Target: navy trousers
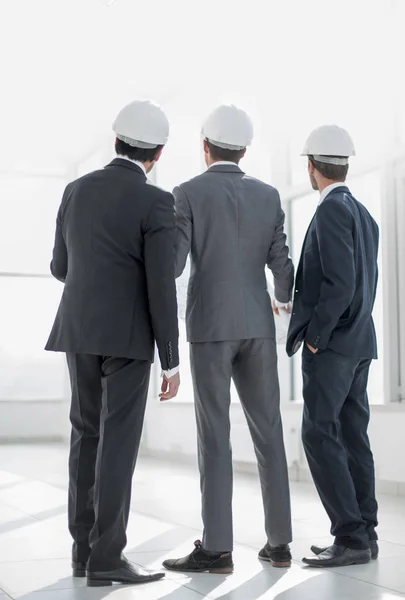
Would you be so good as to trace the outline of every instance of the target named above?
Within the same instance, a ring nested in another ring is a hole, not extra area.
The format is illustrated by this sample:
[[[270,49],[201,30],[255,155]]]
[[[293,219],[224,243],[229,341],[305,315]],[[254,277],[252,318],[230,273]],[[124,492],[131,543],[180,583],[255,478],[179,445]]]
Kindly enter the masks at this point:
[[[309,466],[322,503],[331,521],[331,532],[335,537],[335,543],[354,549],[367,548],[370,540],[376,540],[377,512],[377,504],[375,496],[375,486],[374,463],[367,432],[370,414],[367,392],[368,375],[371,361],[340,355],[330,350],[320,351],[314,355],[305,345],[302,360],[304,407],[302,438]]]

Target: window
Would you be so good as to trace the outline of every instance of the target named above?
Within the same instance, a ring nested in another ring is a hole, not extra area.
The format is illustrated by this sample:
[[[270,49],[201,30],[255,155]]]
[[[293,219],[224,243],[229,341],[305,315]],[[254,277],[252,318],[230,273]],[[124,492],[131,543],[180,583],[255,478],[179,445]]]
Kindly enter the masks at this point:
[[[0,296],[1,300],[0,327],[0,400],[27,400],[62,399],[65,395],[65,356],[45,352],[44,347],[56,313],[63,286],[50,277],[49,268],[55,228],[56,216],[64,188],[64,180],[53,177],[19,176],[3,175],[0,180],[0,207],[5,218],[0,221]]]
[[[10,400],[61,399],[65,396],[65,361],[63,355],[43,351],[46,343],[60,299],[63,286],[51,277],[38,278],[1,276],[0,281],[1,312],[0,317],[0,399]]]
[[[403,276],[405,251],[404,235],[405,227],[405,209],[404,205],[405,187],[405,157],[393,162],[387,173],[388,198],[384,198],[384,220],[386,229],[389,233],[384,240],[384,247],[386,259],[385,288],[384,297],[387,309],[384,321],[386,349],[384,356],[386,363],[386,373],[389,378],[386,387],[392,400],[404,402],[405,396],[404,379],[405,369],[405,321],[402,306],[405,293],[405,281]]]
[[[193,388],[189,358],[189,347],[186,335],[186,325],[185,318],[186,314],[187,290],[190,269],[189,260],[182,275],[177,281],[177,293],[179,313],[179,343],[181,374],[181,386],[177,399],[180,401],[193,401]]]
[[[170,138],[160,160],[152,174],[157,184],[170,191],[177,185],[200,173],[202,169],[200,126],[198,118],[169,111],[171,130]],[[189,275],[189,266],[188,263],[183,274],[177,281],[177,292],[179,311],[179,344],[181,371],[181,386],[176,400],[186,402],[193,401],[193,390],[189,359],[189,353],[186,335],[185,319],[187,295],[187,287]],[[161,372],[156,369],[156,376]]]
[[[288,226],[290,233],[289,241],[291,254],[295,268],[298,268],[299,261],[302,247],[307,229],[313,216],[319,201],[319,194],[314,192],[292,200],[288,204],[287,212]],[[291,399],[296,400],[301,399],[302,395],[302,379],[300,354],[294,356],[290,365],[291,372],[292,390]]]
[[[384,403],[384,366],[383,359],[384,355],[383,316],[383,305],[384,279],[385,273],[383,268],[382,253],[382,237],[384,233],[382,229],[381,206],[381,193],[382,187],[381,174],[378,170],[367,174],[351,178],[349,182],[351,191],[356,198],[365,205],[379,226],[380,230],[379,259],[378,258],[379,279],[376,298],[373,315],[377,336],[379,360],[373,362],[370,371],[368,390],[370,403],[376,404],[380,404]]]
[[[0,179],[0,206],[1,214],[7,217],[0,220],[0,272],[48,274],[54,235],[57,211],[60,203],[65,185],[64,179],[26,176],[17,177],[4,175]]]

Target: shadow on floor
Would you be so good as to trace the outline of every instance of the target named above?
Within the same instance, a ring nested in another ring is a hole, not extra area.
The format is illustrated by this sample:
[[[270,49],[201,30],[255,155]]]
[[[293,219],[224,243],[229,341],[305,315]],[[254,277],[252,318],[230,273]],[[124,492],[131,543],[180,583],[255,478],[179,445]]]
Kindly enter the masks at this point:
[[[54,508],[43,511],[34,515],[28,515],[26,517],[6,523],[0,525],[0,534],[6,533],[26,526],[35,523],[36,521],[40,521],[57,516],[59,516],[66,513],[66,506],[60,506]]]

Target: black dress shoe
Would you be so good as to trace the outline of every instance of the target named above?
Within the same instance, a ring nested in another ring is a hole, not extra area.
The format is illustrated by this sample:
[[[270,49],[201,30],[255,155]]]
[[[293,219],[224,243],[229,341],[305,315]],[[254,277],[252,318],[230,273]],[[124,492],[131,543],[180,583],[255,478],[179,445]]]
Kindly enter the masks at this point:
[[[328,568],[333,567],[339,567],[369,563],[371,559],[371,552],[369,548],[360,550],[347,548],[343,546],[333,545],[317,556],[305,558],[302,559],[304,563],[312,567],[324,567]]]
[[[374,561],[378,558],[379,552],[378,540],[374,540],[369,542],[370,549],[371,553],[371,557]],[[328,547],[322,547],[314,545],[312,546],[311,547],[311,551],[316,555],[318,555],[328,549]]]
[[[196,541],[194,551],[185,557],[177,559],[169,559],[164,561],[163,565],[166,569],[174,571],[203,573],[206,572],[220,574],[228,574],[233,572],[232,552],[228,552],[221,554],[214,554],[206,552],[203,548],[201,541]]]
[[[72,573],[73,577],[78,578],[84,578],[86,575],[86,567],[87,563],[85,562],[81,562],[72,560]]]
[[[268,542],[258,554],[260,560],[267,561],[271,563],[273,567],[286,568],[291,566],[292,557],[289,545],[282,545],[274,547],[273,548]]]
[[[153,572],[137,568],[129,562],[125,560],[120,568],[109,571],[87,571],[87,587],[99,587],[110,586],[114,583],[129,584],[139,584],[157,581],[164,578],[165,574],[162,572]]]
[[[89,544],[85,542],[73,542],[72,551],[72,560],[71,564],[72,568],[72,573],[73,577],[82,578],[86,577],[86,572],[87,562],[91,554],[91,550]]]

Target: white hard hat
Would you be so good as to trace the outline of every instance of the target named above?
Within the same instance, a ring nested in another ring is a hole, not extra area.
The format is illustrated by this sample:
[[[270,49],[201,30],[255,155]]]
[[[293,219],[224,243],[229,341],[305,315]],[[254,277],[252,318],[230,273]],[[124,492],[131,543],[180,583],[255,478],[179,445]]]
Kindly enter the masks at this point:
[[[324,125],[314,130],[309,136],[303,149],[302,156],[312,155],[316,161],[330,164],[343,165],[349,164],[348,157],[356,155],[353,141],[348,132],[344,129],[335,125]]]
[[[251,120],[247,113],[233,105],[222,105],[217,108],[209,115],[204,124],[202,130],[202,135],[216,146],[226,149],[235,150],[241,150],[252,144],[253,136],[253,125]]]
[[[159,106],[149,101],[135,101],[123,107],[112,126],[117,138],[133,147],[148,149],[156,148],[157,146],[166,144],[169,136],[169,123],[167,117]]]

